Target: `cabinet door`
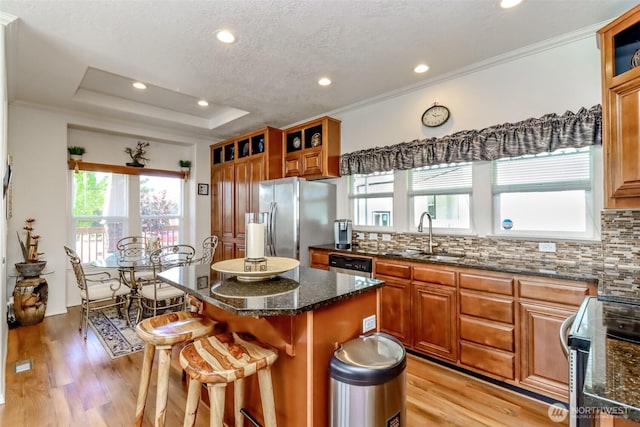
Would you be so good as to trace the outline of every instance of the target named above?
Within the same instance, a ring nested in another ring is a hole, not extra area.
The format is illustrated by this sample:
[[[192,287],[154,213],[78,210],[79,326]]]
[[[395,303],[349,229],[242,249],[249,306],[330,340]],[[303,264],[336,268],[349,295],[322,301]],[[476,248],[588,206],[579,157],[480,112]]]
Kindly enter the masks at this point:
[[[605,139],[604,146],[605,169],[604,173],[605,185],[605,199],[607,208],[640,208],[640,170],[638,163],[640,156],[640,126],[638,118],[640,114],[640,79],[636,79],[609,90],[608,97],[608,121],[603,123]]]
[[[221,241],[218,245],[222,247],[222,251],[220,251],[222,254],[222,259],[224,260],[231,259],[235,258],[235,245],[233,242]]]
[[[235,200],[235,237],[242,239],[244,238],[246,232],[245,227],[245,213],[249,211],[250,199],[251,199],[250,182],[250,166],[248,161],[237,161],[234,166],[235,170],[235,179],[234,183],[236,199]]]
[[[304,153],[302,159],[303,166],[302,171],[302,176],[321,176],[323,171],[322,156],[322,151],[318,150],[319,151]]]
[[[394,336],[406,345],[409,346],[411,342],[410,327],[411,329],[410,306],[410,282],[384,277],[385,285],[381,289],[380,326],[380,330]]]
[[[223,189],[224,181],[222,168],[214,165],[211,172],[212,176],[211,181],[211,228],[212,234],[221,237],[223,233],[223,196]]]
[[[222,238],[234,238],[235,236],[234,224],[235,220],[234,187],[234,167],[233,163],[221,165],[222,189],[221,190],[222,197],[220,202],[222,207]]]
[[[296,154],[292,155],[287,155],[284,162],[284,177],[300,176],[302,172],[301,162],[301,158],[300,154]]]
[[[260,182],[266,179],[266,162],[264,156],[260,157],[255,157],[250,159],[249,164],[249,171],[248,175],[249,181],[249,201],[248,208],[250,212],[259,212],[259,186]]]
[[[419,284],[413,283],[413,346],[417,351],[453,361],[457,361],[458,351],[456,304],[456,289],[439,285]]]
[[[329,252],[324,251],[320,251],[311,249],[310,252],[310,266],[313,268],[328,270],[329,268]]]
[[[521,336],[521,377],[520,382],[532,389],[536,389],[546,395],[567,402],[568,394],[568,380],[569,374],[567,357],[563,353],[559,337],[560,326],[565,319],[577,311],[577,308],[551,306],[521,301],[520,306]]]

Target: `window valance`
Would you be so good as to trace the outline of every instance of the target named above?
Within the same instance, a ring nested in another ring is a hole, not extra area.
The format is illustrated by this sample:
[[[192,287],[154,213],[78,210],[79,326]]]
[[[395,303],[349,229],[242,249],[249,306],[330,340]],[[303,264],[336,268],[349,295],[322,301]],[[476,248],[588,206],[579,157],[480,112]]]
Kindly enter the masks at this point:
[[[555,151],[562,148],[578,148],[602,143],[602,116],[601,105],[596,105],[588,109],[582,108],[576,113],[568,111],[562,115],[548,114],[538,118],[532,118],[516,123],[506,123],[479,130],[462,131],[439,138],[431,138],[400,143],[395,145],[362,150],[341,155],[341,175],[363,174],[384,171],[410,169],[418,167],[439,164],[479,160],[489,160]]]

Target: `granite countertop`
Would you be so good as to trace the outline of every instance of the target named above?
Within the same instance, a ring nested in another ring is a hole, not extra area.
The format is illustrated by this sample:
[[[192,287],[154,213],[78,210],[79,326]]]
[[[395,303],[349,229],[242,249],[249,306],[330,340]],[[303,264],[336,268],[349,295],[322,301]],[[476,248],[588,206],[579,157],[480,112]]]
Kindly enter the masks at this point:
[[[299,267],[269,279],[248,282],[240,281],[234,276],[216,272],[207,265],[193,265],[182,267],[175,267],[159,274],[160,279],[183,290],[201,300],[238,315],[261,316],[295,315],[329,305],[375,289],[384,285],[384,281],[305,267]]]
[[[518,274],[523,274],[547,277],[558,279],[585,281],[595,283],[602,279],[602,271],[589,266],[574,262],[566,262],[540,261],[525,259],[520,259],[493,257],[480,257],[467,255],[444,259],[437,259],[431,258],[427,255],[419,255],[401,256],[390,254],[388,249],[382,251],[361,247],[355,247],[351,249],[336,249],[333,244],[311,246],[310,249],[322,250],[347,254],[357,256],[365,256],[405,261],[447,265]]]
[[[581,325],[586,322],[591,338],[584,387],[584,393],[586,410],[593,408],[605,408],[601,411],[640,423],[640,344],[633,342],[630,334],[636,334],[640,329],[640,306],[596,300],[591,301],[592,306],[582,320]]]

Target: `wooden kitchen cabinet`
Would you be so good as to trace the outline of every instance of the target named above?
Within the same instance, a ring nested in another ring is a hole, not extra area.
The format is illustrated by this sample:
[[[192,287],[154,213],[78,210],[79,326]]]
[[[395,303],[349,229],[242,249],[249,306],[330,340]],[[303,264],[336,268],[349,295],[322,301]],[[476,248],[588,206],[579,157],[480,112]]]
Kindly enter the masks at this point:
[[[601,56],[603,95],[602,130],[603,142],[605,202],[605,208],[640,208],[640,169],[637,165],[640,157],[640,128],[638,118],[640,114],[640,53],[640,6],[636,6],[598,31]]]
[[[380,326],[380,331],[385,332],[397,338],[406,346],[411,346],[412,319],[411,318],[411,267],[405,264],[376,260],[374,269],[375,273],[375,277],[385,281],[385,285],[381,289],[380,308],[379,312],[380,316],[379,322]]]
[[[329,252],[327,251],[312,249],[310,249],[310,267],[325,270],[329,270]]]
[[[330,117],[324,117],[287,129],[283,130],[282,147],[284,154],[283,173],[285,177],[296,176],[307,178],[340,177],[339,165],[340,151],[340,121]]]
[[[423,284],[415,282],[412,285],[413,293],[412,298],[413,318],[413,348],[418,351],[452,361],[456,363],[458,356],[458,350],[456,298],[456,288],[430,284]]]
[[[259,210],[259,183],[264,180],[282,178],[282,130],[267,127],[211,146],[211,186],[212,190],[211,203],[211,232],[219,237],[222,250],[216,252],[215,261],[244,257],[245,225],[245,213]]]
[[[518,277],[520,329],[520,385],[533,391],[564,401],[568,400],[568,385],[569,371],[567,358],[562,349],[559,337],[560,326],[565,319],[576,312],[585,297],[596,292],[595,285],[574,281],[558,280],[541,277]]]
[[[512,275],[499,273],[464,271],[459,274],[460,300],[460,361],[462,365],[499,378],[512,381],[516,378],[515,318],[514,279]]]

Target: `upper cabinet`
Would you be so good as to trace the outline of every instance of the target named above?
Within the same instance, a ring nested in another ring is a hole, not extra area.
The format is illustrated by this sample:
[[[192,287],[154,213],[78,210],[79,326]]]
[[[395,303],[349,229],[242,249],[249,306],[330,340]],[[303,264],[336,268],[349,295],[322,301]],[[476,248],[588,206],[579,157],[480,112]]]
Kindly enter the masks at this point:
[[[603,137],[605,208],[640,208],[640,169],[638,165],[640,156],[640,6],[636,6],[598,31],[601,52],[603,95]]]
[[[340,121],[329,117],[324,117],[284,130],[282,141],[284,156],[283,172],[285,177],[296,176],[307,178],[340,177]]]

